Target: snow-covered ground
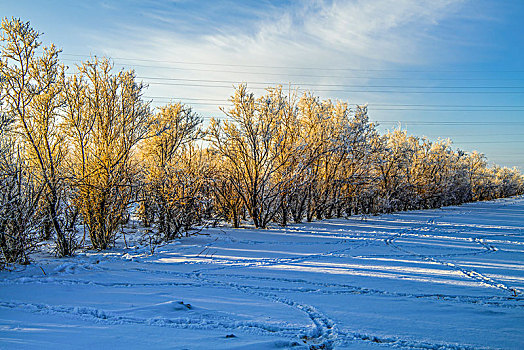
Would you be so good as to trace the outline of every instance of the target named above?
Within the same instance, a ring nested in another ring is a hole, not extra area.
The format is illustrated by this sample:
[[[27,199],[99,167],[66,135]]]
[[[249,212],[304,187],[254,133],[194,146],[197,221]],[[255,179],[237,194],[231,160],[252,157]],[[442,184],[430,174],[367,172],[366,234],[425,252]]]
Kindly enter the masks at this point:
[[[209,228],[196,235],[157,248],[153,255],[147,247],[120,248],[105,252],[83,252],[72,258],[63,259],[41,256],[30,266],[0,272],[0,349],[54,349],[58,348],[121,349],[141,348],[158,349],[323,349],[412,348],[435,349],[501,348],[524,349],[524,197],[427,211],[419,211],[364,218],[359,217],[293,225],[285,228],[275,227],[269,230]]]

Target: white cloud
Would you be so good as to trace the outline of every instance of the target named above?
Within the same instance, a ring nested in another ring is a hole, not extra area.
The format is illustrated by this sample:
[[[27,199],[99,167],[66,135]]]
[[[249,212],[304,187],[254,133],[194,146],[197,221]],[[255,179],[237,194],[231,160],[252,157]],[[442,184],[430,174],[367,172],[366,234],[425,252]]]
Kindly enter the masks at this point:
[[[433,43],[430,32],[439,22],[456,14],[463,4],[462,0],[358,0],[354,1],[308,1],[296,3],[284,8],[268,8],[253,16],[254,20],[246,28],[246,20],[240,21],[241,25],[229,22],[215,28],[206,28],[201,34],[176,31],[177,27],[128,25],[113,33],[105,33],[99,44],[112,57],[123,57],[170,61],[197,62],[284,67],[280,69],[213,66],[194,66],[164,63],[157,65],[202,69],[200,70],[176,69],[172,70],[137,67],[138,74],[183,78],[246,81],[310,82],[320,84],[349,82],[343,78],[348,72],[319,72],[332,77],[291,77],[289,73],[312,74],[310,70],[298,70],[285,67],[317,67],[322,68],[345,67],[360,69],[387,68],[397,64],[427,63],[431,59],[426,56],[426,48]],[[231,94],[232,88],[214,88],[181,86],[151,85],[148,94],[156,96],[169,96],[215,98],[223,98]],[[273,73],[253,75],[236,71],[266,72]],[[366,79],[358,81],[353,79],[351,83],[365,83]],[[330,92],[331,97],[345,97]],[[202,110],[211,108],[202,106]]]
[[[280,61],[296,63],[296,58],[300,57],[303,63],[309,61],[316,62],[317,57],[329,57],[352,64],[354,60],[373,60],[377,65],[389,62],[410,63],[421,58],[417,49],[427,37],[424,33],[460,9],[463,0],[379,0],[371,1],[359,0],[355,1],[313,1],[301,2],[284,9],[269,8],[270,13],[261,14],[251,25],[252,29],[225,22],[223,27],[216,28],[216,33],[210,34],[208,29],[202,36],[177,33],[176,26],[172,29],[161,29],[143,28],[133,22],[133,27],[125,27],[126,37],[130,35],[133,47],[139,46],[142,56],[173,56],[175,50],[177,57],[199,58],[200,61],[247,63],[271,60],[273,65]],[[136,50],[124,47],[124,52],[132,56],[138,56]],[[110,46],[122,46],[117,42],[113,42]]]

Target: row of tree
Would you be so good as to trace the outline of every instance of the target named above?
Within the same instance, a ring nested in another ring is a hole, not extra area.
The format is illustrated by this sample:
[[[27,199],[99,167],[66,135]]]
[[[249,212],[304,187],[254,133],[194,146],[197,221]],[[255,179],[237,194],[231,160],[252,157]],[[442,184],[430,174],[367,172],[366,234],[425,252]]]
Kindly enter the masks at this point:
[[[10,263],[26,263],[30,252],[42,241],[54,238],[57,256],[67,256],[88,242],[94,249],[106,249],[114,244],[121,227],[129,220],[130,208],[134,208],[145,226],[154,227],[154,241],[167,241],[181,236],[197,225],[224,219],[236,227],[248,219],[257,227],[264,228],[274,221],[282,225],[307,220],[425,208],[517,195],[524,193],[524,179],[516,169],[489,167],[483,155],[453,150],[449,141],[432,142],[424,138],[410,136],[400,129],[381,135],[369,120],[365,105],[352,111],[346,103],[320,99],[309,92],[299,97],[295,91],[284,92],[281,87],[268,88],[265,94],[257,98],[243,84],[236,88],[230,109],[223,109],[224,121],[214,119],[204,130],[202,119],[187,106],[178,103],[152,110],[142,96],[145,86],[137,81],[133,71],[115,71],[109,61],[96,59],[82,63],[73,75],[59,62],[59,52],[54,45],[42,48],[38,32],[19,19],[3,19],[2,23],[0,75],[0,268]],[[80,240],[78,230],[83,230],[85,236]]]

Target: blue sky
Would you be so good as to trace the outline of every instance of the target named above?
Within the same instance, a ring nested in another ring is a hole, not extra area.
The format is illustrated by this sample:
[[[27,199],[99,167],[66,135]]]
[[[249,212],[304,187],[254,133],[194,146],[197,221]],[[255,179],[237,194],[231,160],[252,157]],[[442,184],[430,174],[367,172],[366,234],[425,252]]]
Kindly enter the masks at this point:
[[[62,59],[71,67],[91,55],[112,57],[118,67],[134,68],[140,78],[150,84],[146,94],[156,106],[174,99],[190,104],[205,117],[222,116],[216,105],[226,105],[234,83],[245,82],[259,94],[268,83],[296,84],[325,98],[341,99],[354,103],[369,103],[370,119],[380,122],[382,131],[400,125],[410,133],[435,139],[450,137],[456,147],[468,151],[477,150],[487,155],[488,159],[501,165],[524,167],[524,23],[524,1],[445,0],[277,1],[134,1],[4,1],[0,3],[0,16],[15,16],[31,22],[34,27],[43,33],[44,44],[52,42],[63,49]]]

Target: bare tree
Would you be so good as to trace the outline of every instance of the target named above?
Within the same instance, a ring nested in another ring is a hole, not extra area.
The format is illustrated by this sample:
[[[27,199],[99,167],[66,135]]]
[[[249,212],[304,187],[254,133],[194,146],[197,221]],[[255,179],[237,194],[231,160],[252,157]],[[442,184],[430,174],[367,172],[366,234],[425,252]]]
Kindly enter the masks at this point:
[[[137,177],[136,168],[133,164],[134,160],[134,149],[146,134],[150,117],[149,105],[142,100],[143,85],[136,82],[134,72],[124,70],[113,75],[111,63],[106,59],[101,60],[95,59],[78,66],[80,73],[66,83],[66,98],[68,105],[65,111],[65,122],[73,149],[72,168],[75,191],[75,203],[89,231],[89,236],[94,249],[104,249],[114,244],[118,227],[125,220],[128,205],[132,201]]]
[[[61,204],[64,182],[61,165],[65,155],[64,139],[59,131],[59,109],[63,103],[61,96],[63,68],[59,63],[58,58],[59,50],[53,45],[44,48],[41,56],[36,56],[36,51],[42,44],[38,41],[40,33],[31,28],[29,22],[25,23],[18,19],[7,20],[5,18],[2,22],[2,60],[0,71],[4,81],[6,94],[5,101],[10,114],[16,117],[17,129],[23,141],[27,146],[23,148],[26,152],[25,156],[31,165],[29,170],[34,172],[34,179],[44,187],[43,197],[48,220],[52,225],[56,236],[56,246],[57,254],[61,256],[71,255],[75,250],[74,238],[64,232],[61,221]]]
[[[145,168],[145,182],[142,192],[140,211],[143,221],[156,224],[159,231],[159,239],[165,241],[180,237],[181,233],[188,230],[202,219],[202,190],[206,180],[208,163],[203,154],[195,145],[195,141],[201,137],[200,124],[202,119],[188,107],[178,103],[160,108],[159,112],[155,114],[147,136],[142,145],[142,157]]]
[[[212,148],[222,159],[228,172],[228,176],[235,187],[236,193],[241,199],[256,227],[265,228],[272,221],[279,210],[279,197],[282,187],[282,179],[278,179],[276,175],[286,164],[291,156],[291,152],[283,157],[282,151],[284,146],[283,136],[287,131],[283,122],[283,117],[288,110],[286,98],[283,94],[281,87],[267,89],[267,94],[256,100],[254,94],[247,92],[247,85],[240,85],[231,99],[234,105],[232,109],[223,111],[228,119],[223,122],[212,120],[209,132],[209,140],[212,144]]]

